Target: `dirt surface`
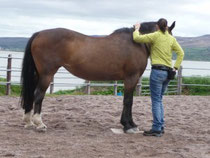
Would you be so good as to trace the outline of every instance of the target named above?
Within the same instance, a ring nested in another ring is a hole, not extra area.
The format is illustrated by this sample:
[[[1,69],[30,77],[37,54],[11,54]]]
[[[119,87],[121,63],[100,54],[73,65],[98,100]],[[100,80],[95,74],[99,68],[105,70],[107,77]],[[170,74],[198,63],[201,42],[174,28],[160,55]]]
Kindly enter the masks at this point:
[[[34,129],[29,130],[25,129],[22,120],[23,111],[18,107],[19,97],[14,97],[0,96],[0,157],[30,158],[100,158],[148,158],[153,157],[162,158],[210,158],[210,96],[203,97],[197,96],[166,96],[164,99],[166,127],[164,136],[159,138],[155,137],[146,137],[141,134],[124,134],[118,135],[111,132],[110,128],[122,128],[119,122],[122,109],[122,102],[123,98],[119,96],[66,96],[46,97],[43,104],[43,121],[48,127],[47,132],[43,133],[38,132]],[[135,97],[134,101],[133,116],[135,121],[139,126],[140,130],[150,129],[152,117],[151,112],[151,102],[149,97]]]

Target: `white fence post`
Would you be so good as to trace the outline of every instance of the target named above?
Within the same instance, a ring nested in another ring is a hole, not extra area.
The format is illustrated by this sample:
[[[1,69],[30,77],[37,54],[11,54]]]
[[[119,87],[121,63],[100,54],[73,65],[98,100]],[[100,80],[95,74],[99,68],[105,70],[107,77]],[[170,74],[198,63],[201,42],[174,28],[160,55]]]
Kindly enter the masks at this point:
[[[142,91],[142,77],[140,77],[138,83],[137,84],[136,91],[136,95],[139,96],[141,95]]]
[[[181,95],[182,91],[182,71],[183,69],[181,65],[178,71],[178,75],[177,78],[178,76],[177,87],[177,94],[180,95]]]
[[[11,93],[11,73],[12,69],[11,71],[12,67],[12,56],[10,53],[8,56],[7,71],[7,78],[6,91],[6,95],[10,95]]]
[[[52,94],[54,90],[54,76],[50,84],[50,94]]]
[[[87,85],[86,86],[86,94],[90,95],[90,81],[85,81]]]
[[[114,95],[117,96],[117,81],[115,81],[114,86]]]

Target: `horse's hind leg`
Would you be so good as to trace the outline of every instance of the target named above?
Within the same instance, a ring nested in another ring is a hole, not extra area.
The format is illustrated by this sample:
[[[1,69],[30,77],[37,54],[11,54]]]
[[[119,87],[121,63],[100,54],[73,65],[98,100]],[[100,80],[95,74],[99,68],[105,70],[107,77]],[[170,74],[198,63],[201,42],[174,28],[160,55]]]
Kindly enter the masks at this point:
[[[135,133],[137,129],[137,125],[134,122],[132,116],[132,111],[133,99],[133,95],[136,85],[138,81],[138,76],[136,75],[137,76],[133,76],[125,80],[124,83],[125,87],[124,92],[123,109],[121,117],[121,123],[124,127],[124,132],[129,133]]]
[[[35,90],[34,99],[34,108],[33,123],[37,126],[37,130],[42,131],[46,131],[47,127],[43,122],[41,116],[42,101],[43,101],[46,91],[53,77],[53,75],[41,75],[39,78],[38,84]]]
[[[30,111],[25,110],[25,112],[23,116],[23,121],[25,122],[25,126],[24,127],[28,129],[32,128],[36,127],[35,126],[32,120],[32,109],[31,107]],[[33,102],[32,103],[33,105]]]
[[[28,129],[34,128],[35,126],[32,120],[32,117],[33,113],[32,115],[33,111],[32,113],[33,107],[33,101],[34,103],[33,97],[29,99],[28,99],[26,103],[24,103],[28,105],[23,109],[25,109],[23,117],[23,121],[25,122],[25,126],[24,127]],[[31,89],[36,89],[32,87],[31,87]],[[33,86],[36,87],[36,84]],[[34,90],[31,91],[34,92]]]

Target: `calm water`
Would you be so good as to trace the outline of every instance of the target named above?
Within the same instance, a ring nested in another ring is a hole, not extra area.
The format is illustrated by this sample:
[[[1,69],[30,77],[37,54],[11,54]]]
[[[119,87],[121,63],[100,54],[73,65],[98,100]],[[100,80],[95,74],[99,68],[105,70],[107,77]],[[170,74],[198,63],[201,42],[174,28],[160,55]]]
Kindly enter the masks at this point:
[[[76,84],[80,84],[84,83],[84,80],[76,77],[67,72],[65,69],[61,68],[60,68],[57,74],[56,72],[54,82],[55,80],[55,86],[54,90],[57,91],[57,90],[74,89],[76,86]],[[183,67],[183,76],[210,76],[210,62],[190,61],[183,61],[182,65]],[[7,59],[1,57],[8,57],[9,54],[12,54],[12,57],[15,58],[21,58],[23,57],[23,53],[21,52],[16,52],[0,51],[0,77],[4,77],[5,79],[6,73],[7,72],[3,71],[2,70],[6,68],[7,64]],[[12,76],[12,82],[19,83],[20,81],[20,70],[22,62],[22,60],[20,59],[13,59],[12,62],[12,71],[13,69]],[[149,76],[150,72],[150,60],[147,67],[147,70],[144,72],[143,76]],[[209,69],[207,70],[199,70],[201,69]],[[65,72],[63,73],[59,73],[60,71]],[[65,83],[65,86],[64,84],[63,84],[60,83]],[[68,84],[67,86],[66,83]]]

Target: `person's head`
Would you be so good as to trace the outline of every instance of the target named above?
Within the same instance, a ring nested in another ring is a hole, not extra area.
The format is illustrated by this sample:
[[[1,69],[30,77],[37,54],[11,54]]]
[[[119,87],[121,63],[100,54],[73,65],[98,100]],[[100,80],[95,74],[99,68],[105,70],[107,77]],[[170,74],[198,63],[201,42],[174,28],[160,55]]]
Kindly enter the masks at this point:
[[[158,20],[157,23],[158,26],[160,30],[161,30],[164,34],[167,29],[167,23],[168,23],[166,19],[162,18]]]

